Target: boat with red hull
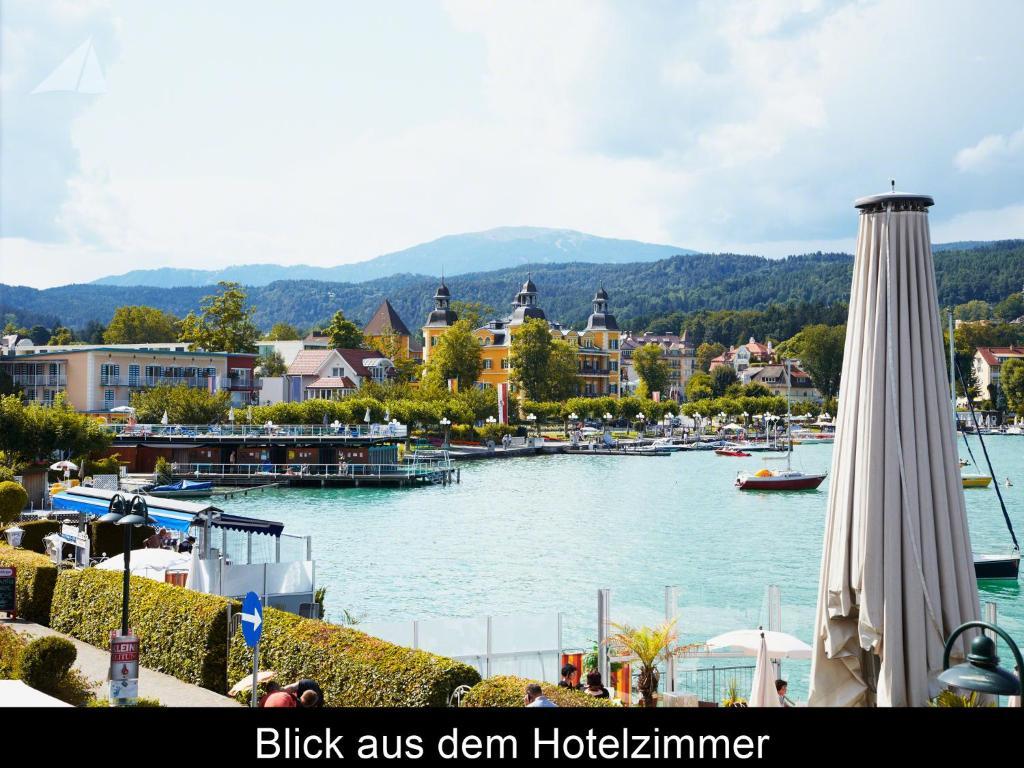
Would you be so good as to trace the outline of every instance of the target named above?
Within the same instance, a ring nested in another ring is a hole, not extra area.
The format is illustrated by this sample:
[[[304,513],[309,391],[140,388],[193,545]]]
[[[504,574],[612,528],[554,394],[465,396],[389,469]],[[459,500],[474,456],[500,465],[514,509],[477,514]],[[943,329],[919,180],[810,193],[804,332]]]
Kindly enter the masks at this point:
[[[752,454],[739,449],[734,449],[724,448],[715,450],[716,455],[734,457],[750,457]]]
[[[776,472],[764,470],[752,475],[740,475],[736,481],[736,487],[742,490],[758,490],[777,491],[810,490],[817,489],[827,476],[823,474],[810,475],[794,470],[789,469]]]

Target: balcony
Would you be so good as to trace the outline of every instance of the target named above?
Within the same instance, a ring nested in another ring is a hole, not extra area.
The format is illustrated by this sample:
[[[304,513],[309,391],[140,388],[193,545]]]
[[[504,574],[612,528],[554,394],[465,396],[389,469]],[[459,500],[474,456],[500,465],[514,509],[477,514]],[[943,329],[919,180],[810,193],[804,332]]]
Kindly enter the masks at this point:
[[[222,380],[222,386],[227,389],[234,391],[239,390],[252,390],[261,388],[261,381],[259,378],[246,376],[242,377],[236,377],[230,376]]]
[[[66,387],[66,374],[14,374],[12,377],[14,383],[20,386],[27,387],[37,387],[41,386],[58,387]]]
[[[582,376],[609,376],[612,372],[610,368],[605,368],[590,366],[580,366],[578,373]]]

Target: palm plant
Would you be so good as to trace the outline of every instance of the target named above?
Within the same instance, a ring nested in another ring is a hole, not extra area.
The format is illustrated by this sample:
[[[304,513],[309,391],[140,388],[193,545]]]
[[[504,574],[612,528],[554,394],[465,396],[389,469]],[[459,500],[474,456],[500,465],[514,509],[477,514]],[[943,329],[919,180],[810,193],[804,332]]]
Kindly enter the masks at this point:
[[[676,619],[672,619],[654,627],[632,627],[627,625],[611,624],[617,632],[608,638],[608,645],[612,647],[616,655],[637,657],[641,668],[637,684],[643,707],[655,706],[654,695],[658,688],[659,676],[656,665],[671,654],[678,637],[676,626]]]

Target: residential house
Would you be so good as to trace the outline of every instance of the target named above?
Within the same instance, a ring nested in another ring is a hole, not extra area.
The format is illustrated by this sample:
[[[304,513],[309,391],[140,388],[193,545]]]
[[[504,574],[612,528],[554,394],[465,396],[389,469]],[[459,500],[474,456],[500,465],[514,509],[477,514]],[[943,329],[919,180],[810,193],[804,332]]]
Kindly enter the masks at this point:
[[[639,378],[633,365],[633,354],[638,347],[655,343],[661,350],[661,355],[669,369],[669,379],[668,390],[662,393],[662,397],[679,401],[683,399],[686,384],[696,370],[695,349],[684,330],[683,335],[646,333],[639,335],[624,333],[621,342],[622,370],[622,395],[634,394],[639,383]]]
[[[394,367],[389,359],[382,358],[377,351],[360,349],[315,349],[299,351],[283,378],[283,402],[296,402],[312,399],[338,399],[354,393],[366,380],[383,382],[393,375]],[[268,394],[263,397],[263,402],[278,402]]]
[[[804,371],[797,365],[791,363],[789,367],[790,377],[787,379],[787,365],[775,364],[756,367],[745,370],[741,378],[742,383],[757,383],[766,386],[773,395],[790,398],[794,402],[821,402],[823,398],[821,394],[814,385],[810,375]]]
[[[732,347],[727,351],[711,360],[709,370],[712,370],[722,365],[727,365],[733,368],[738,374],[753,365],[762,365],[771,363],[775,361],[775,356],[771,340],[766,345],[756,341],[755,337],[750,337],[749,342],[738,347]]]
[[[1010,359],[1024,359],[1024,347],[1012,345],[1008,347],[979,347],[976,351],[973,361],[973,367],[975,379],[979,392],[980,399],[998,399],[1001,365]]]

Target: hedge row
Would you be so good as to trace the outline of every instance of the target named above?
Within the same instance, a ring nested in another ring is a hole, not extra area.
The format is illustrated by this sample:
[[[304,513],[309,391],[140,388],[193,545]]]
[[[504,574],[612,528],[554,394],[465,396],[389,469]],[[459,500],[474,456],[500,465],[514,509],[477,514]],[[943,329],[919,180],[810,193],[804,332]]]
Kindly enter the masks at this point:
[[[62,523],[55,520],[36,520],[20,522],[17,524],[24,532],[20,546],[22,549],[41,554],[45,554],[45,545],[43,540],[46,536],[61,530]]]
[[[276,670],[279,682],[288,683],[304,678],[314,678],[324,691],[324,705],[333,707],[354,706],[382,707],[391,706],[446,706],[451,693],[461,685],[474,685],[481,679],[474,668],[452,659],[395,645],[350,628],[304,618],[268,607],[264,612],[263,634],[260,644],[260,667]],[[229,680],[234,683],[251,674],[252,654],[238,631],[232,640],[229,662]]]
[[[132,577],[130,588],[129,625],[139,639],[142,665],[220,693],[226,691],[227,647],[227,613],[232,601],[139,577]],[[92,569],[61,571],[54,594],[51,627],[100,648],[108,648],[110,631],[121,627],[122,573]]]
[[[22,653],[28,642],[23,636],[7,625],[0,624],[0,680],[15,679],[19,660]]]
[[[460,706],[465,707],[523,707],[526,686],[537,681],[511,676],[497,676],[482,681],[472,687],[468,693],[462,698]],[[554,684],[540,682],[544,695],[560,707],[599,707],[616,706],[608,699],[599,699],[582,692],[560,687]]]
[[[14,549],[4,543],[0,543],[0,566],[17,568],[16,581],[17,612],[19,617],[39,624],[48,625],[50,621],[51,608],[58,570],[51,560],[43,555],[21,549]]]

